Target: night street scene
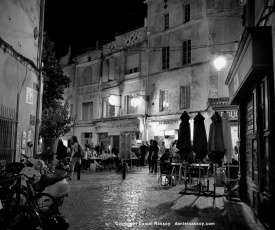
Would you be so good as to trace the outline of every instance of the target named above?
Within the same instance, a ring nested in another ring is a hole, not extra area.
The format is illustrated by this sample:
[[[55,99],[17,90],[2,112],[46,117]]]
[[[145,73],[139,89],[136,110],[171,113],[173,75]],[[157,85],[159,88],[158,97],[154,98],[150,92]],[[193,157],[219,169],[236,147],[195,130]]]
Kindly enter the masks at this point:
[[[203,229],[226,230],[275,230],[275,83],[274,78],[275,0],[107,0],[103,1],[41,0],[0,0],[0,230],[150,230],[173,229],[199,230]]]

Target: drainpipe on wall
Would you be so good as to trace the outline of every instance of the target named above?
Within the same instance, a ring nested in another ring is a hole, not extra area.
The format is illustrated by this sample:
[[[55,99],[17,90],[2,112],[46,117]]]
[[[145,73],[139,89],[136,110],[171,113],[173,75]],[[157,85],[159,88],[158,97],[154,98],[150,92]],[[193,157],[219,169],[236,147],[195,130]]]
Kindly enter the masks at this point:
[[[41,102],[42,98],[42,94],[43,90],[42,87],[43,83],[42,66],[42,59],[43,41],[44,21],[44,14],[45,4],[45,0],[40,0],[40,14],[39,31],[38,50],[38,58],[39,78],[39,83],[38,88],[39,86],[37,99],[36,118],[35,130],[34,141],[34,145],[33,154],[37,153],[38,144],[39,140],[39,134],[40,120],[40,116],[41,116],[40,112],[42,108]]]
[[[148,119],[147,121],[149,106],[149,92],[148,88],[149,84],[149,61],[150,43],[150,35],[149,28],[150,24],[149,22],[150,14],[149,3],[150,5],[150,0],[146,0],[148,1],[143,2],[147,4],[147,23],[146,27],[147,37],[147,66],[146,83],[146,88],[145,113],[144,126],[145,124],[145,140],[148,140]]]

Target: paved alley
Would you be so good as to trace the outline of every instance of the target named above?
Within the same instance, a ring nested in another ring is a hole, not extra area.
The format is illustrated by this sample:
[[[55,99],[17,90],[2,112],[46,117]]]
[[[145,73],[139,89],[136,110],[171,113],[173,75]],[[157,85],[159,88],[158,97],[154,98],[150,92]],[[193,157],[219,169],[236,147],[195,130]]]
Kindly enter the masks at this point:
[[[174,229],[224,229],[225,224],[224,207],[223,197],[210,197],[190,195],[182,195],[178,193],[184,188],[183,183],[174,187],[160,186],[157,182],[157,176],[148,174],[148,168],[144,167],[138,170],[127,173],[125,180],[122,180],[122,174],[112,171],[108,171],[92,173],[93,172],[81,173],[81,180],[76,180],[76,173],[70,182],[71,190],[69,196],[66,200],[61,208],[61,212],[69,219],[71,230],[76,229],[80,230],[89,229]]]

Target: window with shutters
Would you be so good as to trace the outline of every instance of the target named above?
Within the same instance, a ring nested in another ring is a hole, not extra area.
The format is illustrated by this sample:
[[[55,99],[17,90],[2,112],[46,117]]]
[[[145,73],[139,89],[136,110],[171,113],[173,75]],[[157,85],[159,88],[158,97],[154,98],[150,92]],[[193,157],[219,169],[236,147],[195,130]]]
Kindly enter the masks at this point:
[[[131,55],[127,57],[126,72],[126,74],[130,74],[134,73],[139,72],[139,53],[136,54],[132,55]]]
[[[116,116],[116,108],[115,106],[110,104],[109,101],[109,97],[105,98],[103,100],[103,107],[102,105],[103,111],[103,117],[111,117]]]
[[[82,120],[87,121],[93,119],[93,102],[89,102],[85,103],[82,103]]]
[[[181,86],[180,89],[180,109],[186,109],[190,108],[190,86]]]
[[[78,85],[80,86],[84,86],[87,85],[92,84],[93,76],[93,67],[91,66],[84,66],[86,67],[81,67],[78,69],[79,83]]]
[[[107,60],[103,60],[102,67],[102,82],[108,82],[109,76],[109,59],[105,59]]]
[[[160,112],[168,110],[169,105],[168,94],[168,90],[160,90],[160,97],[159,106],[159,110]]]
[[[183,42],[182,58],[182,63],[183,65],[190,64],[191,62],[191,40],[188,40]]]
[[[169,27],[169,14],[167,13],[165,14],[164,15],[164,28],[166,31]]]
[[[182,9],[183,13],[183,23],[189,22],[190,20],[190,4],[186,4],[188,5],[183,5],[183,11]]]
[[[74,115],[74,109],[73,104],[70,104],[70,117],[73,117]]]
[[[167,47],[163,47],[162,50],[162,68],[163,70],[168,69],[169,69],[169,63],[170,53],[170,49],[168,45]]]
[[[126,95],[128,96],[125,96],[125,100],[124,101],[125,105],[124,107],[125,109],[125,113],[128,114],[136,114],[137,112],[137,107],[132,106],[132,103],[131,102],[134,97],[130,95]]]

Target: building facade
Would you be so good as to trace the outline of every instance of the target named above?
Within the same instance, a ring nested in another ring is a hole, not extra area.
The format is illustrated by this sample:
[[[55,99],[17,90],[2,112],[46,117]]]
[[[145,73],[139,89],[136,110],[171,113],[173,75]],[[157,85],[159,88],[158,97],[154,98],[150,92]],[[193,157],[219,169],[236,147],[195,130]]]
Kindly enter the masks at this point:
[[[275,200],[274,196],[275,190],[274,184],[275,180],[275,166],[274,168],[275,157],[273,153],[275,148],[274,141],[274,55],[274,25],[275,27],[274,1],[242,1],[243,10],[242,35],[234,60],[225,83],[229,86],[230,104],[239,106],[240,141],[240,185],[241,197],[249,202],[253,208],[256,216],[269,229],[275,229],[275,222],[273,216]]]
[[[44,1],[37,0],[17,1],[2,0],[0,4],[0,83],[0,155],[1,165],[5,165],[12,161],[20,159],[20,153],[32,154],[32,148],[27,148],[27,142],[34,142],[37,121],[39,113],[37,113],[39,107],[40,95],[42,87],[39,76],[39,64],[41,48],[41,43],[39,43],[39,32],[43,26],[43,21],[40,16],[42,16],[44,11]]]
[[[233,139],[237,138],[237,114],[236,106],[230,106],[228,88],[224,82],[230,67],[218,72],[213,66],[213,60],[222,52],[235,52],[241,31],[241,7],[238,1],[211,1],[199,0],[193,1],[171,0],[167,1],[159,0],[146,0],[148,9],[144,27],[139,29],[116,37],[115,41],[103,46],[101,50],[95,50],[76,57],[75,73],[77,85],[69,87],[73,95],[71,99],[72,109],[78,117],[77,124],[68,136],[74,132],[84,145],[87,139],[95,144],[103,143],[111,148],[114,143],[122,145],[122,135],[130,135],[133,144],[139,143],[143,140],[155,139],[160,142],[164,141],[167,148],[178,138],[178,132],[181,114],[185,111],[191,116],[190,122],[192,131],[193,118],[200,112],[205,118],[205,124],[208,135],[212,115],[216,111],[231,113]],[[108,102],[111,95],[114,100],[113,106]],[[228,55],[228,64],[232,63],[233,57]]]

